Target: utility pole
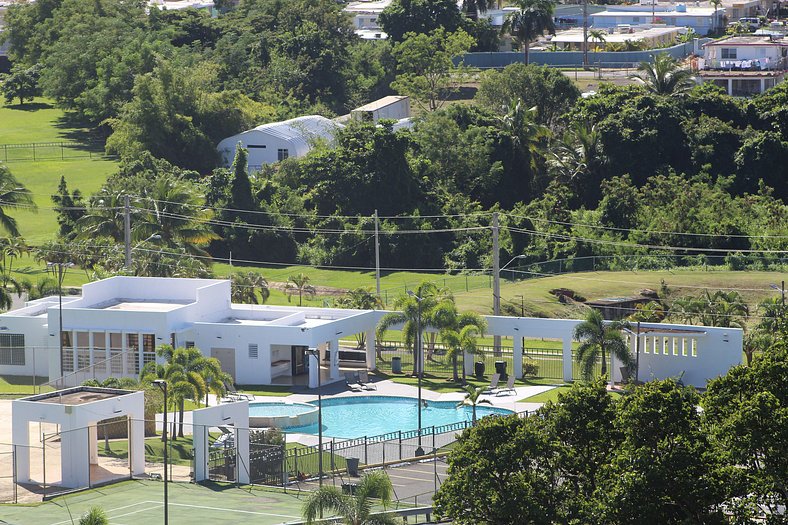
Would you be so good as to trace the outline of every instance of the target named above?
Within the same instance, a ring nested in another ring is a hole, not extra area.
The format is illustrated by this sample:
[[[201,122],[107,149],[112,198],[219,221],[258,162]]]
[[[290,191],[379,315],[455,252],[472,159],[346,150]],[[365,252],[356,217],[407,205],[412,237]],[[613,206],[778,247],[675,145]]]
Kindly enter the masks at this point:
[[[131,228],[130,205],[130,197],[126,194],[124,197],[124,230],[125,252],[125,267],[127,270],[131,270],[132,263],[131,246]]]
[[[500,288],[499,233],[499,226],[498,213],[494,212],[492,216],[492,229],[493,251],[492,255],[493,269],[493,303],[494,315],[500,315]],[[499,355],[501,340],[499,335],[494,335],[494,355]]]
[[[381,290],[380,281],[380,255],[379,251],[380,247],[379,240],[379,221],[377,208],[374,213],[375,233],[375,257],[376,279],[376,292],[378,297],[380,297]]]
[[[583,3],[583,63],[584,69],[588,67],[588,7],[588,0],[584,0]]]

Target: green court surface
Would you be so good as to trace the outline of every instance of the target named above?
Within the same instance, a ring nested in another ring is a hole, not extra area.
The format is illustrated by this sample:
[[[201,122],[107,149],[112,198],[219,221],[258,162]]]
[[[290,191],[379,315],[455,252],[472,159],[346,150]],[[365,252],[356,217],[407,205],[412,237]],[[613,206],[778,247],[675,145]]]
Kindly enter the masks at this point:
[[[206,486],[183,483],[171,483],[169,487],[169,524],[174,525],[189,525],[205,523],[218,524],[230,524],[269,525],[300,521],[305,493],[292,492],[286,493],[272,490],[241,488],[224,484],[210,484]],[[109,516],[111,525],[157,525],[163,523],[163,483],[159,481],[125,481],[92,490],[57,498],[37,506],[0,505],[0,524],[27,525],[69,525],[78,523],[80,515],[92,506],[101,506]]]

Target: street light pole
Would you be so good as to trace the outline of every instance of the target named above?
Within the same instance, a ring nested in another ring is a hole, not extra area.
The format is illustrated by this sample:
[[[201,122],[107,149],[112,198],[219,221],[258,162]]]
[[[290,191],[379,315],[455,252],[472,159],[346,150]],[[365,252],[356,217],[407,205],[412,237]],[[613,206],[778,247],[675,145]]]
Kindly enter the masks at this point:
[[[167,427],[168,423],[167,412],[167,408],[168,386],[166,381],[160,379],[152,382],[155,384],[163,391],[164,397],[163,429],[164,447],[164,475],[163,479],[164,485],[164,525],[168,525],[168,440]]]
[[[127,246],[126,253],[126,269],[130,271],[132,266],[133,260],[133,252],[142,245],[147,242],[153,240],[161,240],[161,234],[153,234],[144,240],[139,242],[132,247],[131,248],[130,241],[130,234],[128,234]]]
[[[418,446],[416,450],[416,456],[424,456],[424,451],[422,445],[422,389],[423,367],[422,333],[421,324],[421,303],[423,299],[408,289],[407,294],[414,298],[417,302],[416,341],[416,346],[417,350],[414,362],[417,368],[418,400]]]
[[[74,266],[74,264],[69,262],[48,262],[46,267],[53,268],[57,267],[58,285],[58,302],[59,330],[57,335],[59,343],[59,350],[60,370],[61,376],[64,376],[63,369],[63,326],[62,303],[62,285],[66,269]]]
[[[323,445],[322,422],[322,383],[320,371],[320,353],[319,349],[308,349],[307,353],[316,358],[317,364],[318,394],[318,446],[319,450],[318,459],[319,481],[319,485],[322,489],[323,483]]]

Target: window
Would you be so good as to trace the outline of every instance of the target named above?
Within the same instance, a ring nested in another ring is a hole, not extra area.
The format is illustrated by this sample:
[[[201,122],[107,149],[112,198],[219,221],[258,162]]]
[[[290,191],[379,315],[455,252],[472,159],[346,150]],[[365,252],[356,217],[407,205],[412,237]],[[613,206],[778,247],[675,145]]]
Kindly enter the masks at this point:
[[[122,337],[122,333],[110,333],[110,355],[111,365],[110,363],[111,374],[122,374],[123,370],[122,351],[123,353]]]
[[[127,334],[127,346],[126,350],[127,358],[127,368],[126,373],[129,375],[135,375],[139,374],[139,335],[135,333],[131,334]]]
[[[25,365],[25,343],[23,334],[0,334],[0,365],[6,365],[21,366]]]
[[[248,355],[249,359],[258,359],[258,345],[256,344],[249,344],[248,347]]]
[[[61,356],[62,368],[62,372],[74,372],[74,357],[72,345],[72,334],[68,331],[63,331],[61,334],[61,338],[62,352]]]
[[[289,156],[289,150],[287,149],[278,149],[277,151],[277,155],[278,161],[286,160]]]
[[[633,24],[637,24],[640,23],[640,17],[632,17],[632,22]]]
[[[89,332],[80,332],[82,331],[76,333],[77,350],[77,370],[87,369],[90,365],[90,355]]]
[[[150,362],[155,362],[156,357],[155,350],[155,334],[143,334],[143,366]]]
[[[193,341],[186,341],[185,344],[185,348],[194,348],[195,346],[195,342]]]
[[[722,48],[721,51],[721,58],[724,59],[736,59],[737,57],[737,49],[735,48]]]
[[[267,147],[264,145],[256,145],[250,144],[246,146],[248,150],[249,149],[264,149]]]
[[[93,363],[94,371],[104,373],[107,371],[106,342],[105,332],[93,332]]]

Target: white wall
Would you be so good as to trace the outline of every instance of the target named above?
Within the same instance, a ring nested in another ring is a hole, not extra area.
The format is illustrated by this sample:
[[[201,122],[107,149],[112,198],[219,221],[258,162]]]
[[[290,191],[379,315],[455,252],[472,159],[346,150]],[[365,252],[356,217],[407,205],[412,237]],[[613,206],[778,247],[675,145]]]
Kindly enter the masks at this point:
[[[771,45],[755,46],[757,45],[737,46],[732,44],[730,45],[720,45],[706,46],[704,52],[704,58],[708,60],[762,60],[768,57],[771,63],[781,58],[781,48]],[[722,58],[722,48],[736,48],[736,59]]]
[[[220,142],[217,148],[224,165],[229,167],[233,161],[237,144],[241,142],[244,148],[248,149],[248,158],[247,162],[249,166],[257,166],[279,162],[278,155],[278,149],[287,149],[289,157],[299,157],[304,155],[310,150],[294,140],[278,137],[263,130],[253,129],[225,139]],[[265,146],[265,148],[253,147],[255,146]]]

